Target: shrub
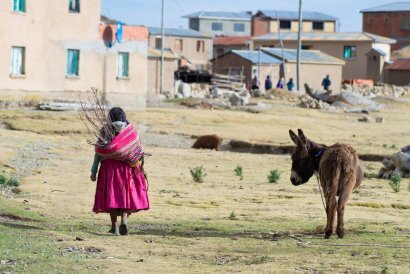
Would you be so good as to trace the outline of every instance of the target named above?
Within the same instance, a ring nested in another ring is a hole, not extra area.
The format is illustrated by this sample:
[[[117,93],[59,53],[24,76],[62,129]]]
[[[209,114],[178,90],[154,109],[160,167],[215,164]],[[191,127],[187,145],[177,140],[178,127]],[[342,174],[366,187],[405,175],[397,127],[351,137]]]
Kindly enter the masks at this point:
[[[237,218],[235,212],[236,211],[232,211],[229,216],[229,219],[232,220],[236,220]]]
[[[9,178],[11,179],[6,178],[4,175],[0,175],[0,186],[17,187],[20,185],[20,182],[15,179]]]
[[[190,168],[190,172],[193,179],[196,182],[202,183],[205,176],[206,177],[207,175],[202,165],[201,166],[197,166],[194,168]]]
[[[396,193],[400,191],[400,186],[401,176],[397,174],[396,174],[392,176],[390,181],[389,184]]]
[[[280,173],[282,172],[279,172],[279,171],[275,169],[276,170],[271,170],[270,173],[267,177],[267,178],[270,184],[271,183],[277,183],[280,178]]]
[[[234,170],[235,175],[239,177],[241,181],[242,179],[243,181],[244,176],[243,178],[243,170],[242,166],[238,165],[237,166]]]

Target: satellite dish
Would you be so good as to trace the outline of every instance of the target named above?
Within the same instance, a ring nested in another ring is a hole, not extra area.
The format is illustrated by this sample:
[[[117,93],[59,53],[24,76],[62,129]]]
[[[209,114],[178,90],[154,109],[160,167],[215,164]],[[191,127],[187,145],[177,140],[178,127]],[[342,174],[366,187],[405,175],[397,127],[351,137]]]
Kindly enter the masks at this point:
[[[103,39],[104,43],[107,48],[111,48],[113,44],[113,32],[112,27],[108,25],[108,26],[105,27],[103,33]]]

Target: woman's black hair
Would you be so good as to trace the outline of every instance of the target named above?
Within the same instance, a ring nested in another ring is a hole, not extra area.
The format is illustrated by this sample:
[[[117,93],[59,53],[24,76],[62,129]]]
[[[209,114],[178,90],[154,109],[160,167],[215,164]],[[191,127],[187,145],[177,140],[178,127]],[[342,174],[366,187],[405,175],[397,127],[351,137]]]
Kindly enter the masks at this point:
[[[129,123],[126,118],[126,115],[123,109],[119,107],[113,107],[109,112],[109,117],[112,123],[113,122],[119,121]]]

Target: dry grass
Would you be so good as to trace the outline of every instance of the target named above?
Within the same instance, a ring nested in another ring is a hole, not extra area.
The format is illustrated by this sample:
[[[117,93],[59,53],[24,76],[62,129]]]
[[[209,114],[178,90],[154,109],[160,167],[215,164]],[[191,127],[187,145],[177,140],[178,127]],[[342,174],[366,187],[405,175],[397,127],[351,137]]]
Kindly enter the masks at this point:
[[[366,179],[359,191],[353,194],[346,212],[346,239],[340,240],[335,238],[325,241],[320,234],[325,223],[325,217],[315,179],[300,187],[294,187],[289,183],[290,157],[286,155],[262,155],[154,147],[145,148],[154,155],[146,160],[146,167],[150,181],[151,210],[130,216],[131,235],[124,237],[111,237],[107,235],[109,220],[108,215],[91,213],[95,184],[88,180],[93,148],[85,143],[85,134],[74,134],[85,130],[74,112],[52,113],[32,111],[0,111],[0,120],[11,124],[16,131],[0,129],[0,146],[8,151],[1,164],[10,164],[16,150],[30,143],[42,142],[50,144],[47,154],[46,167],[41,168],[41,172],[23,179],[21,187],[23,194],[12,199],[0,198],[2,210],[27,217],[40,219],[40,223],[20,224],[33,226],[38,229],[23,230],[11,225],[8,221],[0,223],[0,232],[6,235],[0,242],[7,254],[0,252],[1,259],[14,255],[19,259],[13,271],[37,272],[45,267],[58,268],[65,272],[107,272],[111,271],[163,273],[209,273],[222,272],[269,273],[274,271],[282,273],[341,272],[379,272],[386,268],[391,272],[404,273],[410,268],[409,249],[370,247],[299,246],[296,239],[286,236],[295,233],[305,240],[325,244],[353,244],[362,243],[409,246],[409,193],[407,189],[397,193],[392,192],[386,180]],[[386,124],[356,122],[359,115],[340,112],[323,112],[276,105],[272,111],[258,114],[240,112],[195,110],[179,108],[152,109],[143,113],[130,113],[130,120],[139,126],[148,124],[151,132],[188,135],[217,134],[226,139],[233,138],[248,141],[281,145],[291,144],[287,129],[303,128],[308,137],[323,143],[345,142],[351,144],[361,153],[389,154],[396,151],[382,144],[395,144],[400,147],[408,144],[410,111],[407,107],[389,108],[376,115],[386,117]],[[73,253],[63,256],[61,250],[69,246],[82,247],[96,247],[102,249],[98,256]],[[202,184],[193,182],[188,167],[204,165],[207,176]],[[282,173],[277,184],[270,184],[266,177],[273,168]],[[45,260],[40,253],[33,253],[31,247],[23,250],[24,242],[55,256]],[[240,182],[232,171],[240,164],[246,176]],[[366,170],[376,173],[381,163],[364,163]],[[68,129],[71,134],[54,134]],[[74,241],[77,236],[86,240]]]

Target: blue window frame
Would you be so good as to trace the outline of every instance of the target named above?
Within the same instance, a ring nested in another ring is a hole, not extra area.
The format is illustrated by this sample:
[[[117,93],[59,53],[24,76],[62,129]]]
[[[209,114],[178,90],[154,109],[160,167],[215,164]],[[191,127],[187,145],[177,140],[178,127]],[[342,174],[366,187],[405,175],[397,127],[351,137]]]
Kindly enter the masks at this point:
[[[222,31],[223,29],[223,24],[219,22],[212,22],[212,31]]]
[[[26,12],[26,0],[14,0],[13,3],[13,11],[18,12]]]
[[[78,76],[79,74],[79,59],[80,51],[78,50],[72,49],[68,49],[67,54],[67,75],[70,76]]]
[[[355,46],[344,46],[344,50],[343,55],[345,59],[353,59],[357,57],[357,47]]]
[[[128,71],[129,69],[129,53],[127,52],[119,52],[118,55],[118,72],[117,74],[118,78],[127,78],[129,75]]]
[[[79,13],[80,11],[80,0],[69,0],[69,12],[75,13]]]
[[[234,31],[237,32],[245,32],[245,24],[243,23],[235,23],[234,26]]]

